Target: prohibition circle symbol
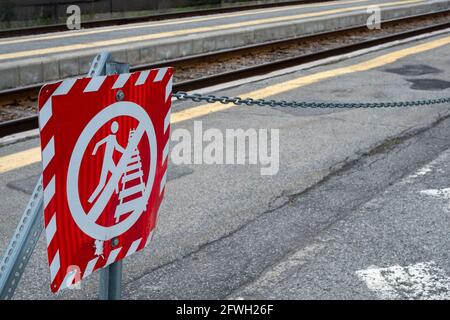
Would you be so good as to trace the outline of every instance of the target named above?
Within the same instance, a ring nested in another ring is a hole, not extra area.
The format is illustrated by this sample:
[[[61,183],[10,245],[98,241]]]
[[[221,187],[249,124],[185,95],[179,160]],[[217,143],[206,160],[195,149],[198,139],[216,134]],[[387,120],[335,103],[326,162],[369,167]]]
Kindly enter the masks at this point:
[[[71,156],[68,170],[67,181],[67,199],[70,211],[75,222],[82,231],[94,239],[105,240],[109,240],[124,233],[134,225],[146,208],[147,203],[151,193],[155,177],[156,165],[157,144],[155,132],[153,124],[146,111],[140,105],[130,102],[117,102],[104,109],[91,119],[81,133],[76,143]],[[101,127],[113,119],[122,116],[128,116],[138,120],[138,125],[133,135],[128,141],[128,143],[114,171],[91,208],[86,212],[80,200],[79,187],[79,174],[83,156],[92,138]],[[123,174],[123,169],[129,161],[138,144],[141,139],[147,139],[150,150],[150,158],[148,170],[148,177],[139,204],[135,206],[129,215],[122,221],[111,226],[106,226],[100,225],[97,221],[114,192]]]

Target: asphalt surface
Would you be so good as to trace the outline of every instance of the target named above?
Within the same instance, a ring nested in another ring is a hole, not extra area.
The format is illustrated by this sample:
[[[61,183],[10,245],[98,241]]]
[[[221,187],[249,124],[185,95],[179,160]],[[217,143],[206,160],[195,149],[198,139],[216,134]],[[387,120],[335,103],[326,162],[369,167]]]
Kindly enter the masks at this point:
[[[347,168],[330,177],[327,181],[305,193],[295,196],[289,204],[271,214],[276,221],[282,217],[295,226],[283,231],[284,237],[291,230],[290,237],[271,241],[286,243],[293,238],[291,249],[282,259],[266,269],[256,280],[232,292],[229,298],[259,299],[450,299],[450,267],[448,263],[450,244],[448,233],[450,225],[448,199],[448,178],[450,171],[449,129],[450,120],[446,119],[433,128],[402,141],[392,140]],[[426,164],[414,170],[421,162]],[[271,223],[267,230],[277,224]]]
[[[444,234],[448,223],[445,200],[422,194],[420,190],[445,188],[445,160],[439,162],[435,172],[414,179],[406,178],[450,148],[449,106],[434,107],[388,110],[303,110],[236,107],[201,118],[204,129],[253,128],[275,128],[280,130],[280,170],[275,176],[261,176],[259,165],[170,165],[170,174],[155,236],[149,247],[126,260],[124,264],[124,298],[276,298],[362,298],[409,297],[406,292],[395,295],[387,284],[376,290],[370,290],[382,281],[375,276],[408,267],[414,275],[425,269],[438,276],[445,295],[446,275],[450,274],[445,263],[448,243]],[[278,99],[298,99],[326,101],[380,101],[421,99],[448,96],[448,89],[441,85],[450,77],[450,63],[447,45],[436,49],[405,57],[389,64],[366,71],[346,74],[273,96]],[[45,250],[45,241],[42,237],[16,292],[15,299],[93,299],[97,297],[98,272],[83,281],[82,290],[66,290],[54,296],[48,291],[49,275]],[[2,223],[0,227],[0,251],[3,251],[28,199],[28,192],[40,169],[40,163],[1,174],[0,193]],[[441,38],[449,34],[397,46],[346,60],[222,90],[215,94],[240,95],[299,77],[348,66],[398,50]],[[39,145],[36,139],[0,147],[0,157]],[[182,128],[193,131],[193,120],[173,124],[172,131]],[[194,106],[188,103],[174,103],[173,113]],[[425,186],[419,184],[423,181],[434,178]]]
[[[357,271],[369,268],[432,262],[443,267],[446,274],[450,274],[448,263],[450,242],[446,236],[449,227],[448,208],[449,191],[441,200],[426,197],[421,191],[432,188],[448,188],[450,133],[450,119],[446,117],[430,129],[411,134],[400,139],[389,140],[367,154],[326,177],[318,185],[297,194],[289,194],[285,203],[277,210],[269,210],[231,234],[182,259],[158,269],[127,286],[125,292],[130,298],[145,299],[239,299],[370,299],[377,298],[357,276]],[[445,298],[450,298],[450,277],[444,277],[446,284]],[[439,158],[424,168],[432,168],[431,173],[420,167],[435,157]],[[398,292],[400,298],[410,297],[407,290]]]

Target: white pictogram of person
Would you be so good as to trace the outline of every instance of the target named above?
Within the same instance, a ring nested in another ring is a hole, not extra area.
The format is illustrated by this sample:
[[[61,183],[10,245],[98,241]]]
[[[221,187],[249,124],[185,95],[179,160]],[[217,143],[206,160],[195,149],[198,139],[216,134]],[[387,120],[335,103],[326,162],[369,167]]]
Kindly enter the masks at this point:
[[[96,144],[92,153],[93,157],[97,152],[98,148],[105,143],[105,150],[104,154],[102,167],[99,182],[96,188],[88,200],[89,203],[92,203],[97,197],[103,189],[105,187],[108,173],[114,174],[114,172],[117,168],[113,158],[114,152],[115,150],[123,154],[125,150],[118,142],[116,136],[118,129],[118,123],[115,121],[111,124],[110,129],[112,134],[110,134],[101,140]],[[118,192],[118,186],[115,187],[116,193]]]

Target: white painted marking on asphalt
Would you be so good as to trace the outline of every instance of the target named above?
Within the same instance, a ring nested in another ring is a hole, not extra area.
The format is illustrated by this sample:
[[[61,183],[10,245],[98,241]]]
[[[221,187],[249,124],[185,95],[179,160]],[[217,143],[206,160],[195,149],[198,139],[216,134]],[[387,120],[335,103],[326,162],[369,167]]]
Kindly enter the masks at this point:
[[[433,261],[429,261],[403,267],[398,265],[385,268],[371,267],[367,269],[357,271],[356,274],[361,280],[365,282],[368,288],[376,293],[381,299],[398,299],[413,300],[417,299],[424,300],[439,300],[450,299],[450,277]]]
[[[279,263],[270,269],[257,280],[258,286],[264,287],[277,282],[287,274],[297,269],[301,266],[306,263],[323,249],[325,248],[325,245],[321,243],[314,243],[295,252],[284,260]]]
[[[415,173],[408,176],[408,179],[413,179],[419,177],[424,176],[429,173],[432,172],[433,167],[429,164],[428,164],[415,172]]]
[[[441,198],[446,199],[450,199],[450,188],[444,188],[442,189],[429,189],[420,191],[420,193],[426,195]]]
[[[247,294],[251,293],[252,294],[263,288],[271,287],[275,283],[282,281],[285,279],[290,277],[318,254],[327,246],[323,243],[313,243],[293,253],[266,271],[254,282],[244,286],[232,294],[226,297],[227,300],[243,300],[248,298]]]

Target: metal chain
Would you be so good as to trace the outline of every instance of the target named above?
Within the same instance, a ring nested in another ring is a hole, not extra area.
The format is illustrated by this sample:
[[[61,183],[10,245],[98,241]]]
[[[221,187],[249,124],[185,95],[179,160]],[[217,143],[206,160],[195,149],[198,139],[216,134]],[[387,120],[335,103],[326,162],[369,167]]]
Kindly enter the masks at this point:
[[[450,97],[443,98],[409,101],[387,102],[346,102],[342,103],[328,102],[317,102],[273,100],[258,99],[222,96],[218,97],[214,95],[204,95],[196,93],[191,94],[182,91],[178,91],[172,96],[182,101],[191,100],[195,102],[201,102],[214,103],[219,102],[223,104],[229,104],[253,106],[287,107],[294,108],[392,108],[407,107],[424,106],[448,103],[450,103]]]

